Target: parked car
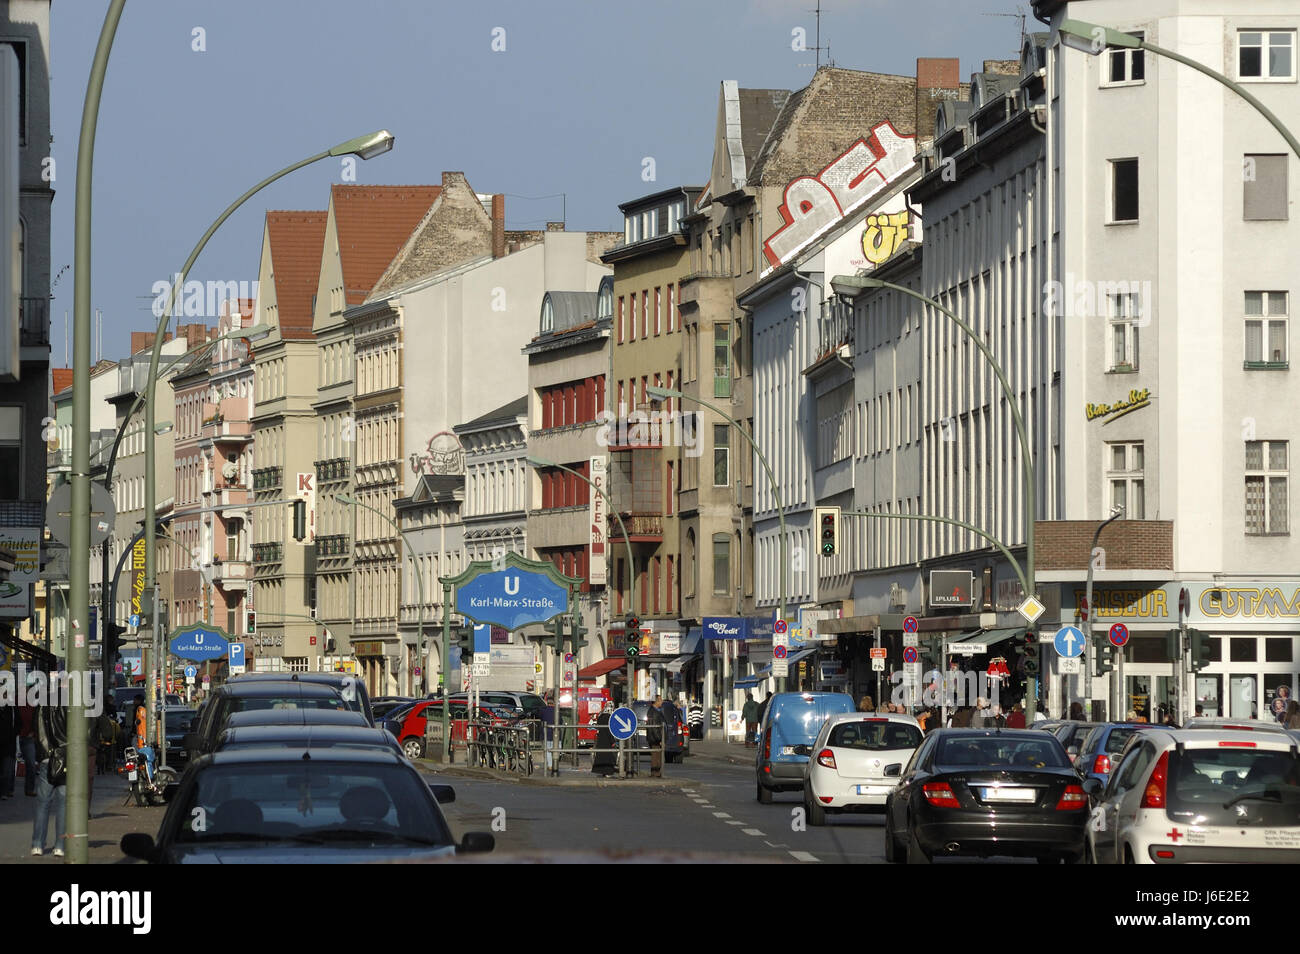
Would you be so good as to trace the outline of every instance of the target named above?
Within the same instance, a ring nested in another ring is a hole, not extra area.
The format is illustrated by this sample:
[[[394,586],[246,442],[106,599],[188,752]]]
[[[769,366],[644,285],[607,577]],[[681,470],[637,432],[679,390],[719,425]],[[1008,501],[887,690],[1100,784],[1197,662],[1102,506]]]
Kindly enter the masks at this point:
[[[804,792],[805,815],[810,825],[825,825],[828,814],[856,811],[882,812],[889,793],[897,786],[902,770],[923,738],[919,722],[909,715],[854,712],[832,716],[824,722],[811,748],[811,756],[807,764]]]
[[[681,763],[689,750],[689,741],[683,715],[673,703],[665,699],[661,708],[664,719],[664,760],[669,763]],[[650,701],[641,700],[633,702],[631,707],[637,718],[636,747],[648,748],[646,729]]]
[[[1127,723],[1103,723],[1092,730],[1085,738],[1073,763],[1076,770],[1083,779],[1095,778],[1105,785],[1114,766],[1118,762],[1125,745],[1134,733],[1151,729],[1151,725],[1144,723]]]
[[[405,755],[395,737],[384,729],[361,725],[318,725],[306,724],[254,725],[231,727],[226,727],[212,747],[213,752],[280,746],[296,747],[300,749],[341,748],[386,749]]]
[[[157,838],[141,832],[124,835],[120,842],[125,855],[161,864],[232,863],[370,863],[386,861],[420,861],[463,852],[490,851],[495,846],[492,834],[468,833],[457,845],[437,801],[455,799],[449,786],[430,787],[414,767],[397,753],[381,749],[287,748],[282,746],[217,753],[198,758],[172,793]]]
[[[348,673],[323,672],[285,673],[265,672],[267,673],[247,673],[233,677],[229,684],[238,683],[242,684],[261,680],[276,681],[291,678],[301,682],[326,685],[335,688],[350,708],[362,713],[370,725],[376,724],[365,681],[356,676]]]
[[[225,719],[225,728],[229,729],[259,726],[278,726],[291,727],[308,725],[325,726],[366,727],[364,716],[357,712],[346,708],[334,709],[273,708],[269,709],[251,709],[232,713]]]
[[[413,760],[424,757],[426,748],[427,719],[441,720],[441,700],[420,700],[394,711],[382,723],[382,727],[396,738],[407,757]],[[469,707],[467,702],[457,702],[452,698],[450,714],[452,740],[465,741]],[[491,705],[480,705],[477,710],[480,717],[491,725],[506,725],[514,720],[513,710]]]
[[[489,704],[502,706],[514,710],[520,718],[538,718],[537,713],[545,706],[545,702],[541,696],[534,693],[490,690],[479,693],[479,704]],[[450,695],[452,702],[468,702],[469,693],[461,692]],[[440,695],[429,695],[429,699],[441,699]]]
[[[928,735],[904,770],[897,787],[887,798],[885,824],[885,854],[887,862],[929,862],[933,856],[1015,856],[1076,863],[1083,858],[1088,799],[1058,740],[1052,735],[1033,730],[941,729]]]
[[[1057,738],[1065,749],[1072,764],[1075,762],[1084,741],[1091,730],[1101,725],[1097,723],[1070,720],[1060,723],[1050,730]]]
[[[206,753],[224,728],[226,720],[231,714],[251,709],[298,709],[355,710],[334,685],[288,678],[284,680],[243,679],[233,680],[213,691],[204,707],[194,730],[185,736],[184,743],[192,759]]]
[[[774,791],[801,791],[804,787],[805,768],[811,748],[826,719],[834,715],[855,712],[856,707],[850,695],[833,692],[804,692],[800,693],[779,693],[770,697],[760,725],[759,743],[756,755],[756,792],[759,803],[771,804]]]
[[[1221,717],[1193,717],[1185,722],[1182,728],[1190,730],[1197,729],[1205,729],[1219,731],[1258,731],[1284,734],[1288,731],[1284,725],[1272,719],[1264,720],[1236,719]]]
[[[380,723],[388,714],[415,701],[415,697],[395,696],[374,697],[371,701],[371,706],[376,726]]]
[[[1097,863],[1300,862],[1300,758],[1292,734],[1246,728],[1201,727],[1189,729],[1154,728],[1130,737],[1119,766],[1105,786],[1093,779],[1084,784],[1096,804],[1087,836],[1088,859]]]
[[[197,714],[195,710],[184,706],[166,706],[164,713],[166,752],[166,762],[171,765],[182,765],[188,760],[189,754],[184,744],[185,736],[193,730],[195,719]]]

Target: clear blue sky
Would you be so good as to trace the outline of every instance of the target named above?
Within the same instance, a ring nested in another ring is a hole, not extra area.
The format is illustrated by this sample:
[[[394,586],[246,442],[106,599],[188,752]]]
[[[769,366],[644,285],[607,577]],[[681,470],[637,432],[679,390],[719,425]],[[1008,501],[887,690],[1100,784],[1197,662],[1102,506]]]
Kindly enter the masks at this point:
[[[151,287],[178,269],[201,233],[229,202],[272,171],[352,136],[387,127],[397,138],[393,153],[358,165],[356,181],[365,184],[439,183],[442,170],[462,170],[478,192],[506,192],[509,228],[528,228],[561,218],[561,199],[530,201],[515,197],[566,193],[569,229],[622,229],[617,203],[671,185],[702,183],[708,173],[719,82],[734,78],[741,86],[798,89],[812,76],[814,53],[791,50],[792,30],[803,26],[813,46],[814,0],[514,0],[507,2],[410,0],[128,0],[114,45],[101,107],[95,162],[93,305],[104,310],[104,357],[126,356],[130,331],[152,328]],[[823,0],[822,35],[837,66],[913,75],[917,56],[958,56],[964,80],[986,59],[1018,57],[1019,22],[1012,0]],[[87,76],[107,0],[54,0],[52,12],[52,117],[56,171],[51,275],[72,262],[77,137]],[[327,159],[273,185],[223,225],[189,277],[226,281],[255,280],[265,209],[325,209],[330,184],[341,180],[339,162]],[[52,290],[52,365],[64,366],[64,313],[72,310],[73,275],[70,266]],[[644,156],[656,159],[657,181],[640,179]],[[493,52],[493,32],[504,28],[505,51]],[[194,51],[194,28],[203,28],[206,52]],[[1026,30],[1044,29],[1027,15]]]

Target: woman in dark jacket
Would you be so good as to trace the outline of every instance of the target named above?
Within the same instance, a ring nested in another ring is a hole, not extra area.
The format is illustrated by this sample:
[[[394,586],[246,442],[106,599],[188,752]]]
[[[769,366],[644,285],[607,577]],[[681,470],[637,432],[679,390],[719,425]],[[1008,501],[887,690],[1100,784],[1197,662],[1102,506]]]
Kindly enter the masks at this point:
[[[608,776],[616,772],[616,752],[612,751],[616,747],[616,741],[610,728],[610,721],[613,708],[612,703],[606,703],[597,719],[597,734],[593,756],[592,772],[604,776]],[[606,748],[611,751],[598,751]]]

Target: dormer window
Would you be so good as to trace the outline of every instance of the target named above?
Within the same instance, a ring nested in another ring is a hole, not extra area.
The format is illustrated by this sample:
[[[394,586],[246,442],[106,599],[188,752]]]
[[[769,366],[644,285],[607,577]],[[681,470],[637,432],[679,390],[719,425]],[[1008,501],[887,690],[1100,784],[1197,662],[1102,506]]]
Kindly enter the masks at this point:
[[[542,307],[540,331],[543,333],[553,331],[554,327],[554,316],[552,303],[548,295],[544,300]]]
[[[971,81],[970,94],[973,109],[978,110],[982,104],[984,99],[982,82],[978,76]]]

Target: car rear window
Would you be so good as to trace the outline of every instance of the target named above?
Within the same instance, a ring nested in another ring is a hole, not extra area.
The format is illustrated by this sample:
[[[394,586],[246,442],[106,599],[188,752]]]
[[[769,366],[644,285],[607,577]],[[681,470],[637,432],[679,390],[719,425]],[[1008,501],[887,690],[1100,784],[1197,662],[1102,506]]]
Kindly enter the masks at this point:
[[[915,748],[922,741],[922,734],[916,726],[882,720],[864,720],[840,723],[832,728],[827,741],[827,746],[874,751],[886,751]]]
[[[1062,751],[1059,742],[1052,740],[1041,741],[1006,737],[959,737],[942,740],[934,762],[944,766],[968,766],[979,767],[996,766],[1034,768],[1051,767],[1067,767],[1069,763]]]
[[[1131,736],[1140,729],[1134,727],[1116,727],[1108,734],[1105,745],[1105,754],[1112,755],[1120,753]]]
[[[1300,826],[1300,761],[1293,750],[1217,746],[1213,748],[1185,748],[1181,754],[1173,750],[1169,755],[1167,790],[1167,811],[1172,816],[1196,816],[1198,824]]]

